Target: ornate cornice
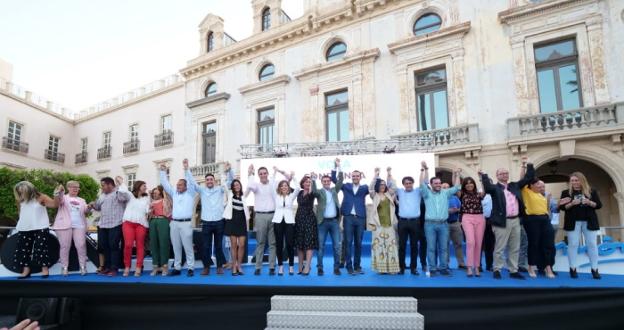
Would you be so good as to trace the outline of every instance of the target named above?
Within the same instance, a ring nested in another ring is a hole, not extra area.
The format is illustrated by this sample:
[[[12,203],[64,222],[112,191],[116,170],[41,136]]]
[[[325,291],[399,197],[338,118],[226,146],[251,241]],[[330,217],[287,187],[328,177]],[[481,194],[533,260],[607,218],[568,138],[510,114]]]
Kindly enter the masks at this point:
[[[265,81],[258,82],[243,86],[243,87],[239,88],[239,92],[244,95],[244,94],[258,90],[281,84],[286,84],[290,82],[290,77],[287,75],[280,75]]]
[[[312,15],[302,17],[264,32],[257,34],[233,44],[202,55],[188,62],[186,67],[179,71],[187,80],[229,64],[235,63],[251,57],[257,57],[259,52],[267,49],[285,45],[286,43],[323,33],[329,29],[354,20],[368,18],[372,15],[381,14],[383,10],[393,4],[400,8],[414,5],[414,1],[396,0],[353,0],[344,6],[333,11],[316,16]]]
[[[466,22],[459,24],[442,29],[435,32],[420,36],[413,36],[387,45],[391,53],[394,54],[398,51],[403,49],[425,43],[455,36],[462,37],[470,30],[471,24],[470,22]]]
[[[208,96],[210,97],[205,97],[201,99],[187,103],[186,104],[187,107],[192,109],[201,105],[207,104],[219,101],[221,100],[226,101],[230,98],[230,94],[225,92],[221,92],[214,95]]]
[[[539,15],[562,9],[570,7],[578,4],[585,3],[597,2],[597,0],[555,0],[551,1],[547,1],[540,3],[530,4],[510,9],[498,13],[499,21],[504,24],[509,24],[527,17]]]
[[[297,72],[293,73],[293,75],[296,79],[300,80],[305,77],[312,74],[316,74],[336,68],[340,67],[360,61],[364,61],[370,59],[374,60],[380,55],[380,51],[378,48],[374,48],[350,55],[340,60],[332,62],[318,64],[301,70]]]

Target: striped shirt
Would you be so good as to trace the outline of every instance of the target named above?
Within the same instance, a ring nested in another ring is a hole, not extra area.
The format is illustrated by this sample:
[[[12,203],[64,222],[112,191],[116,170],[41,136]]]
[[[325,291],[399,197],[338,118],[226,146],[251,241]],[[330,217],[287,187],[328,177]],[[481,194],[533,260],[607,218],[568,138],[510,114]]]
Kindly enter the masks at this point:
[[[100,228],[113,228],[122,224],[123,216],[126,205],[130,198],[130,193],[126,191],[120,191],[116,189],[109,194],[102,193],[95,202],[94,207],[95,210],[100,211],[100,219],[98,224]]]

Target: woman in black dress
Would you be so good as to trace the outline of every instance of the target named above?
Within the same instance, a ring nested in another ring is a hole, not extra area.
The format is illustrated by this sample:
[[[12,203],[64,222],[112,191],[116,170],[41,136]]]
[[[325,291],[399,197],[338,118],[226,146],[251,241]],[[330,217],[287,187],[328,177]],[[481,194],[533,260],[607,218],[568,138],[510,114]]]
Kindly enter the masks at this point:
[[[316,191],[314,183],[309,176],[305,176],[300,182],[301,190],[297,197],[297,202],[298,206],[295,217],[295,248],[297,249],[299,264],[299,273],[305,275],[309,275],[313,250],[318,249],[318,235],[317,220],[313,209],[315,196],[314,191]],[[305,268],[302,262],[304,259],[305,252]]]
[[[242,185],[239,180],[235,179],[231,183],[229,195],[223,216],[225,220],[225,225],[224,234],[230,237],[231,246],[230,250],[232,267],[231,268],[233,276],[242,275],[244,274],[242,270],[241,265],[245,256],[245,243],[247,235],[249,216],[249,211],[244,200]]]

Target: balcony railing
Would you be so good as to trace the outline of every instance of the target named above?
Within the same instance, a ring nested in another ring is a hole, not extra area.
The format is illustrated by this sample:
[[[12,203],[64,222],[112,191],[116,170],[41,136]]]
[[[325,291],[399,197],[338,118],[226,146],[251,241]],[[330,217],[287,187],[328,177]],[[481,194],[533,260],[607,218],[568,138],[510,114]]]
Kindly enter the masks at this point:
[[[612,130],[621,130],[624,126],[624,102],[615,104],[605,105],[558,112],[511,118],[507,120],[508,131],[508,135],[510,142],[519,141],[538,140],[546,138],[550,139],[559,137],[566,138],[569,136],[589,136],[610,134]]]
[[[339,155],[350,155],[376,153],[388,153],[414,151],[421,151],[425,152],[445,150],[479,143],[478,123],[448,128],[426,131],[410,134],[393,136],[389,139],[379,140],[372,138],[341,142],[293,143],[266,145],[259,144],[247,145],[241,145],[240,152],[243,158],[287,157],[292,156],[316,156]]]
[[[174,135],[172,130],[168,130],[154,136],[154,147],[156,148],[173,145],[173,139]]]
[[[29,147],[28,143],[22,142],[18,140],[12,139],[8,137],[3,137],[2,140],[2,148],[4,149],[11,150],[22,153],[27,154],[29,149]]]
[[[87,162],[88,160],[88,153],[86,152],[80,152],[82,153],[77,153],[75,156],[75,164],[82,164]]]
[[[123,153],[126,154],[137,152],[139,151],[140,143],[140,141],[138,140],[130,140],[132,141],[125,142],[123,146]]]
[[[45,149],[44,152],[44,157],[45,159],[60,163],[64,163],[65,161],[65,154],[54,151],[53,150]]]
[[[106,146],[98,149],[97,159],[100,160],[111,158],[112,148],[111,146]]]
[[[211,173],[215,174],[216,177],[220,177],[216,173],[220,173],[224,170],[223,165],[224,163],[220,162],[218,163],[212,163],[195,166],[191,167],[190,170],[193,176],[200,176],[203,178],[206,174]]]

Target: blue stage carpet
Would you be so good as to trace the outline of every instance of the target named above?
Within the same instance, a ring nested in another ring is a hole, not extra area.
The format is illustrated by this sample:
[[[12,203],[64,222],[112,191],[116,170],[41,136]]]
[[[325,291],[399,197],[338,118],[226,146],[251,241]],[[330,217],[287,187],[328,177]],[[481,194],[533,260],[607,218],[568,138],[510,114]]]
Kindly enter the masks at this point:
[[[417,277],[407,273],[403,275],[382,275],[374,273],[365,265],[370,265],[370,259],[366,258],[362,259],[365,274],[353,276],[347,274],[345,269],[341,269],[342,276],[332,275],[332,258],[325,258],[325,276],[318,276],[314,267],[309,276],[295,275],[269,276],[266,264],[259,276],[253,275],[254,265],[244,265],[245,276],[232,276],[228,269],[224,275],[216,275],[216,270],[213,266],[210,276],[199,276],[200,269],[196,269],[195,277],[186,277],[186,270],[178,277],[149,276],[148,271],[138,278],[134,277],[132,272],[129,277],[122,277],[121,274],[115,277],[107,277],[94,274],[83,276],[75,274],[66,277],[60,276],[51,276],[47,279],[43,279],[36,275],[22,282],[43,282],[112,283],[135,283],[143,285],[155,284],[186,285],[252,286],[325,287],[384,287],[395,288],[399,287],[420,288],[570,288],[624,288],[624,275],[609,275],[603,274],[602,280],[593,280],[590,274],[579,274],[579,279],[571,279],[567,273],[561,273],[554,279],[549,279],[543,276],[539,276],[534,279],[518,280],[509,278],[507,273],[503,271],[503,279],[499,280],[493,279],[491,272],[484,272],[481,277],[468,278],[464,270],[452,269],[452,276],[448,277],[439,275],[427,278],[422,270]],[[14,276],[0,279],[0,281],[15,280]]]

